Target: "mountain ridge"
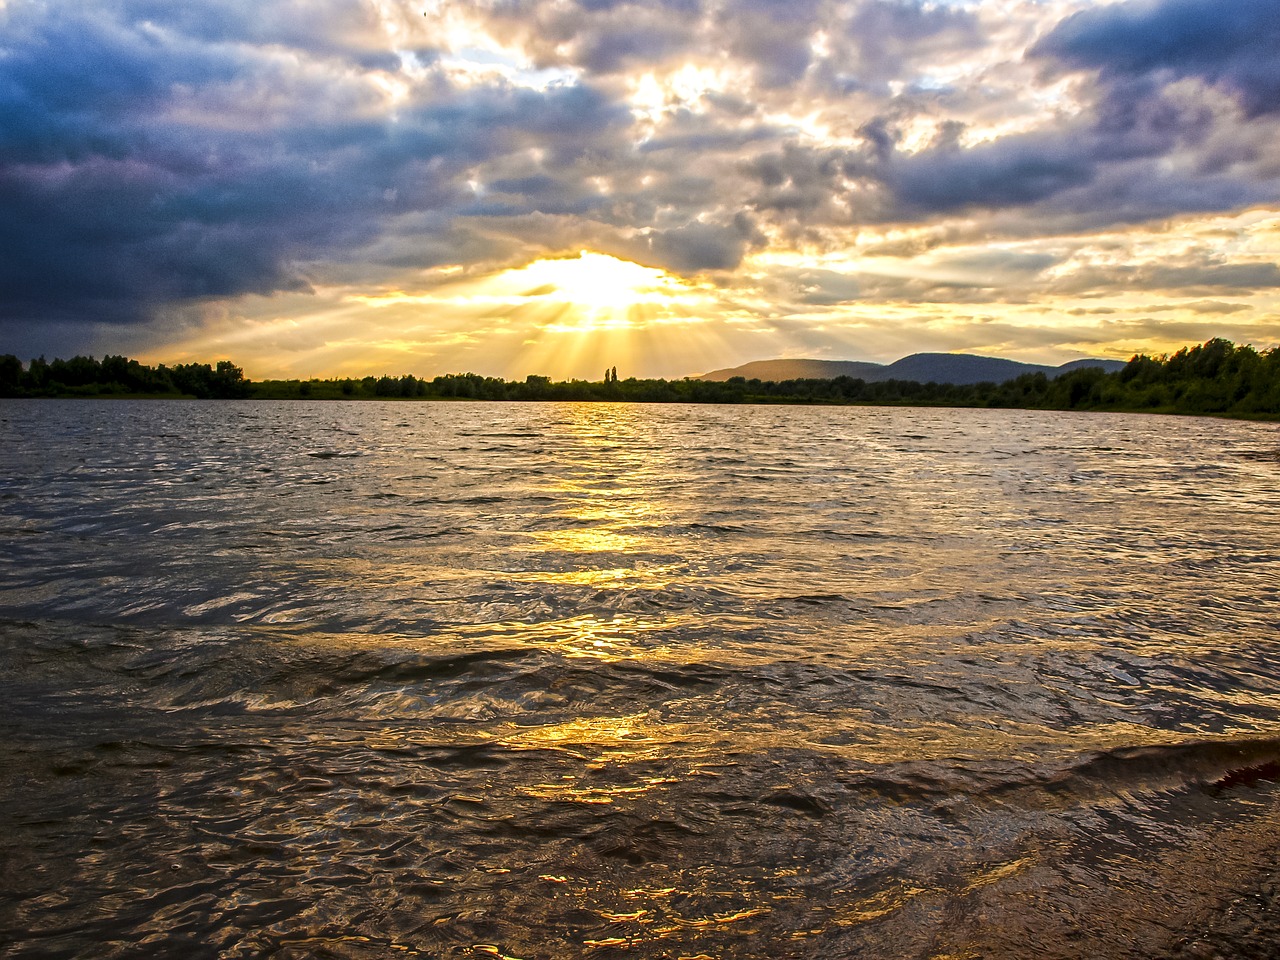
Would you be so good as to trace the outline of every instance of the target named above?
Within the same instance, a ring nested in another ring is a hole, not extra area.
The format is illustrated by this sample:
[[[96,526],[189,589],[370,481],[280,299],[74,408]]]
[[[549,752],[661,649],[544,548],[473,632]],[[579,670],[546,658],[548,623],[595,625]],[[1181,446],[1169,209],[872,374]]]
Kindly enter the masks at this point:
[[[1056,366],[1026,363],[1002,358],[952,353],[916,353],[888,364],[860,361],[806,359],[777,359],[753,361],[735,367],[714,370],[693,378],[708,381],[726,381],[733,377],[771,381],[799,379],[832,379],[842,376],[873,382],[896,380],[967,385],[985,382],[1003,382],[1027,374],[1042,373],[1053,379],[1078,368],[1092,366],[1111,373],[1126,366],[1124,361],[1092,358],[1082,358]]]

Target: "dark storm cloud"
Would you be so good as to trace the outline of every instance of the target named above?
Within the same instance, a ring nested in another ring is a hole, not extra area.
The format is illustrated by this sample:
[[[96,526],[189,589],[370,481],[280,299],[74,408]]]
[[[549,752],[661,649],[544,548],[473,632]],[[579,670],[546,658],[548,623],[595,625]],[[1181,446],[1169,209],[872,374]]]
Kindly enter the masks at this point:
[[[1117,144],[1102,143],[1083,130],[1077,138],[1034,135],[1007,138],[958,152],[925,152],[892,164],[884,173],[897,201],[885,217],[893,219],[926,219],[939,213],[979,210],[1009,212],[1008,227],[1016,236],[1058,230],[1069,232],[1144,223],[1184,214],[1225,212],[1274,201],[1280,193],[1274,178],[1240,176],[1238,172],[1200,173],[1191,159],[1159,151],[1135,158],[1116,156]]]
[[[269,44],[306,52],[308,56],[338,56],[361,64],[382,63],[395,58],[377,44],[382,35],[372,6],[356,3],[320,7],[310,0],[221,0],[217,3],[173,3],[169,0],[95,0],[94,10],[101,19],[110,11],[111,19],[134,24],[152,24],[198,42],[262,45]]]
[[[886,0],[873,0],[852,6],[852,12],[845,26],[845,33],[855,46],[861,79],[882,81],[902,77],[913,64],[935,60],[940,53],[980,48],[985,41],[979,22],[972,12],[942,5]]]
[[[830,89],[877,89],[918,63],[931,63],[949,52],[980,47],[984,41],[978,19],[971,11],[915,0],[861,0],[833,5],[820,0],[595,0],[567,0],[555,4],[534,0],[504,0],[483,5],[488,24],[505,40],[518,40],[540,66],[572,65],[599,74],[649,68],[689,57],[704,58],[726,52],[734,62],[752,68],[755,84],[763,91],[789,88],[813,71]],[[821,32],[831,48],[827,56],[819,55],[817,41]]]
[[[1276,165],[1268,159],[1273,135],[1261,120],[1243,127],[1221,113],[1220,106],[1186,91],[1173,92],[1145,84],[1140,91],[1127,89],[1128,100],[1110,87],[1092,108],[1052,126],[963,146],[964,124],[951,119],[938,123],[933,141],[923,148],[902,149],[902,120],[889,113],[871,118],[860,126],[861,146],[834,148],[789,143],[740,161],[737,171],[756,186],[751,201],[753,208],[776,219],[812,226],[930,222],[949,215],[1007,211],[1018,220],[1015,235],[1059,226],[1069,231],[1145,222],[1186,213],[1231,211],[1280,198]]]
[[[828,149],[787,145],[778,151],[759,154],[739,163],[738,172],[758,185],[751,200],[755,210],[810,225],[868,224],[918,221],[969,209],[994,210],[1029,207],[1091,182],[1114,147],[1099,148],[1086,134],[1073,140],[1057,134],[1033,134],[1010,137],[960,150],[946,141],[915,153],[897,152],[897,133],[875,120],[860,130],[865,139],[863,148]]]
[[[739,0],[724,5],[717,17],[718,32],[724,37],[728,50],[741,62],[755,66],[757,83],[764,89],[783,87],[794,83],[803,76],[813,59],[812,40],[815,28],[815,0]]]
[[[1044,206],[1044,228],[1052,228],[1055,223],[1070,231],[1145,223],[1187,214],[1226,212],[1273,201],[1278,193],[1276,183],[1263,180],[1256,182],[1247,177],[1201,176],[1164,162],[1163,158],[1155,158],[1103,168],[1088,186],[1077,193],[1067,192]]]
[[[1083,137],[1063,138],[1062,148],[1089,174],[1088,180],[1046,193],[1046,227],[1081,229],[1146,221],[1186,213],[1226,211],[1277,200],[1276,166],[1266,161],[1276,132],[1265,115],[1280,113],[1280,10],[1272,0],[1221,3],[1210,0],[1164,0],[1160,2],[1128,2],[1083,11],[1066,18],[1030,49],[1029,55],[1054,68],[1092,71],[1098,78],[1092,123]],[[1246,122],[1242,124],[1211,97],[1173,84],[1192,77],[1221,90],[1240,103]]]
[[[0,160],[7,169],[16,164],[46,164],[97,156],[126,156],[137,135],[135,124],[165,99],[173,85],[223,83],[235,78],[238,65],[222,57],[203,55],[201,50],[183,49],[181,57],[165,57],[146,36],[119,30],[95,17],[60,17],[25,23],[18,10],[0,15]]]
[[[1033,48],[1032,55],[1052,58],[1069,67],[1097,70],[1105,80],[1144,78],[1161,83],[1175,78],[1196,77],[1209,83],[1220,84],[1235,93],[1249,116],[1280,112],[1280,9],[1273,0],[1165,0],[1152,3],[1131,2],[1082,11],[1065,19]]]
[[[171,8],[138,4],[77,12],[17,5],[0,16],[0,321],[7,325],[59,321],[133,322],[145,319],[158,307],[174,302],[306,288],[310,263],[342,257],[376,239],[388,218],[416,210],[464,210],[476,200],[465,184],[468,169],[502,152],[546,142],[550,163],[570,163],[627,115],[598,93],[578,85],[538,91],[498,85],[456,91],[440,83],[404,104],[394,117],[385,117],[376,91],[351,70],[314,75],[278,48],[224,42],[234,20],[195,19],[183,4],[164,26],[110,17],[151,11],[158,19]],[[330,38],[299,34],[290,41],[334,48]],[[219,36],[216,44],[179,32],[182,25]],[[583,208],[562,199],[552,208]],[[533,177],[523,186],[547,192]]]
[[[595,74],[612,74],[635,66],[652,65],[697,49],[699,38],[697,26],[704,13],[698,1],[639,2],[588,0],[550,4],[536,0],[503,0],[483,6],[488,22],[496,35],[507,41],[518,41],[540,67],[571,64]]]
[[[748,248],[763,241],[749,217],[740,214],[723,224],[695,222],[673,229],[655,232],[650,239],[652,255],[646,258],[667,269],[680,273],[690,273],[713,270],[729,270],[738,266]]]
[[[842,149],[818,149],[787,144],[780,150],[759,154],[740,163],[739,172],[759,185],[752,202],[755,210],[809,222],[834,222],[843,218],[830,204],[846,191],[845,181],[864,183],[877,178],[871,172],[871,165],[861,153]]]
[[[900,205],[907,211],[923,215],[975,207],[991,209],[1032,204],[1071,188],[1087,183],[1093,178],[1099,160],[1073,142],[1055,136],[1013,137],[964,150],[936,149],[902,160],[894,165],[889,176]]]
[[[1048,33],[1030,52],[1043,63],[1096,71],[1102,81],[1086,111],[1043,129],[963,146],[964,123],[945,114],[951,95],[934,89],[937,101],[913,103],[909,93],[884,103],[892,109],[865,121],[860,129],[863,147],[836,152],[794,147],[752,159],[740,169],[762,185],[753,200],[756,209],[810,224],[924,222],[954,213],[1020,211],[1032,231],[1039,213],[1071,230],[1135,223],[1191,212],[1227,211],[1278,198],[1276,171],[1267,167],[1262,131],[1239,125],[1212,99],[1169,87],[1170,80],[1193,75],[1231,90],[1254,118],[1280,109],[1280,57],[1280,13],[1272,0],[1226,4],[1189,0],[1169,0],[1163,4],[1123,3],[1072,15]],[[982,41],[970,14],[945,7],[873,2],[858,5],[849,21],[852,34],[880,40],[875,50],[857,50],[852,59],[864,67],[864,81],[880,69],[888,76],[909,77],[899,56],[919,58],[922,47],[935,40],[951,50]],[[943,114],[933,143],[923,150],[902,151],[902,121],[921,111]]]

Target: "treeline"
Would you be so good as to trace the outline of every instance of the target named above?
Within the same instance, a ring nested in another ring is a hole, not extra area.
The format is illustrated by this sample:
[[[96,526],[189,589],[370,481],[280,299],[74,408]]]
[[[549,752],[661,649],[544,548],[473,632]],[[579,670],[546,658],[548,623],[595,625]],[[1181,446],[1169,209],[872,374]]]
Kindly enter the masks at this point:
[[[736,377],[723,382],[695,380],[618,379],[612,369],[603,381],[555,381],[539,375],[513,382],[469,373],[422,379],[413,376],[307,381],[264,381],[254,385],[254,395],[266,398],[412,398],[528,401],[534,400],[720,403],[787,403],[950,406],[1249,415],[1280,415],[1280,348],[1262,352],[1219,338],[1164,357],[1135,356],[1122,370],[1109,374],[1099,368],[1081,367],[1053,379],[1042,373],[1026,375],[1005,382],[962,385],[893,380],[873,382],[847,377],[766,381]]]
[[[738,377],[721,382],[696,380],[618,379],[613,370],[601,381],[555,381],[539,375],[515,382],[467,373],[424,379],[412,375],[333,379],[248,381],[230,361],[151,368],[121,357],[34,361],[26,369],[13,357],[0,357],[0,396],[183,395],[201,397],[250,397],[262,399],[429,399],[840,404],[950,406],[1280,416],[1280,347],[1262,352],[1218,338],[1166,357],[1136,356],[1117,373],[1083,366],[1053,379],[1040,372],[1000,383],[960,385],[894,380],[872,382],[848,377],[763,381]]]
[[[196,363],[152,367],[122,356],[106,356],[100,361],[93,357],[77,356],[67,360],[46,361],[43,357],[31,361],[25,367],[14,355],[1,355],[0,360],[0,397],[43,397],[164,396],[209,399],[247,398],[252,395],[252,383],[244,377],[242,369],[229,361],[220,361],[215,365]]]

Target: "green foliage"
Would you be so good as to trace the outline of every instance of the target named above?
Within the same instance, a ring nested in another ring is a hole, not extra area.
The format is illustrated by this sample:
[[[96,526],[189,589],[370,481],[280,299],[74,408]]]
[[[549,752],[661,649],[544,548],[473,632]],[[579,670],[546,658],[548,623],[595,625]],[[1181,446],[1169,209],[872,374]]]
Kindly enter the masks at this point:
[[[1109,374],[1096,367],[1081,367],[1053,379],[1040,372],[1000,383],[959,385],[892,380],[873,382],[847,377],[766,381],[737,377],[721,382],[696,380],[618,379],[615,367],[607,370],[602,381],[554,381],[538,374],[512,382],[470,373],[440,375],[428,381],[412,375],[333,379],[249,381],[233,362],[150,367],[120,356],[33,360],[25,366],[13,355],[0,355],[0,396],[188,396],[207,398],[312,399],[455,399],[464,400],[839,404],[954,406],[1071,410],[1100,410],[1280,417],[1280,347],[1261,352],[1219,338],[1163,357],[1134,356],[1119,372]]]
[[[204,399],[225,399],[244,398],[250,396],[251,384],[243,378],[243,370],[225,359],[212,368],[208,364],[188,364],[175,366],[171,372],[171,379],[179,392]]]
[[[0,396],[12,397],[21,395],[23,377],[24,373],[23,366],[15,355],[2,355],[0,359]]]
[[[67,360],[56,359],[49,363],[42,357],[31,361],[25,368],[15,356],[0,356],[0,396],[12,397],[186,396],[209,399],[240,398],[250,396],[251,382],[244,378],[242,369],[228,360],[219,361],[215,366],[195,363],[178,365],[171,368],[161,365],[154,368],[122,356],[106,356],[100,361],[92,357],[77,356]]]

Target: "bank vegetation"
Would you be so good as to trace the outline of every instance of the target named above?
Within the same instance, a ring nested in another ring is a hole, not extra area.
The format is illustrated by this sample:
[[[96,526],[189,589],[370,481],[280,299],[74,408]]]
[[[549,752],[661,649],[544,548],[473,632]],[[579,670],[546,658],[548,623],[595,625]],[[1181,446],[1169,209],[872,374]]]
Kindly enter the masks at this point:
[[[724,381],[618,378],[614,368],[599,381],[556,381],[537,375],[511,381],[469,373],[420,378],[410,374],[327,379],[250,381],[232,361],[149,366],[122,356],[22,361],[11,355],[0,356],[0,397],[189,397],[207,399],[332,400],[388,399],[904,405],[1207,414],[1265,418],[1280,417],[1280,348],[1258,351],[1220,338],[1164,356],[1137,355],[1116,373],[1086,366],[1052,378],[1040,372],[1005,381],[964,385],[893,380],[873,382],[847,377],[766,381],[737,377]]]

